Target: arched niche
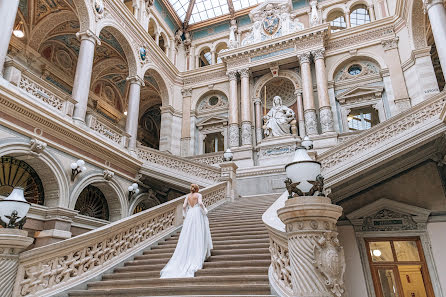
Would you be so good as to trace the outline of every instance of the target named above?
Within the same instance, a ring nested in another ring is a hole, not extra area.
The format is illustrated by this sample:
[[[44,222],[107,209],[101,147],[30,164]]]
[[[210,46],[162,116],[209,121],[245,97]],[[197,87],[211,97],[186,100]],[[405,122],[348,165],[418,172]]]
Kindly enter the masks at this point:
[[[149,192],[140,194],[134,199],[129,208],[129,215],[135,214],[140,212],[151,208],[161,204],[159,200],[151,190],[149,188]]]

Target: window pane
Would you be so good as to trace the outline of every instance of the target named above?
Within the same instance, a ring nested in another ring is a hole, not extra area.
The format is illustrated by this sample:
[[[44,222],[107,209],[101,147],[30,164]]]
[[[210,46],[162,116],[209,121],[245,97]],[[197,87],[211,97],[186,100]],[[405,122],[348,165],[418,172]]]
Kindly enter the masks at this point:
[[[384,241],[380,242],[370,242],[369,244],[370,252],[372,259],[373,262],[390,262],[394,261],[390,242],[388,241]]]
[[[416,241],[394,241],[394,245],[396,253],[397,260],[400,261],[420,261],[420,258]]]
[[[379,269],[378,272],[379,279],[382,291],[383,297],[399,297],[396,285],[395,276],[393,270],[389,269]]]
[[[365,24],[370,22],[370,17],[368,13],[367,7],[363,5],[359,6],[355,6],[357,7],[351,12],[350,16],[351,26],[353,27]]]

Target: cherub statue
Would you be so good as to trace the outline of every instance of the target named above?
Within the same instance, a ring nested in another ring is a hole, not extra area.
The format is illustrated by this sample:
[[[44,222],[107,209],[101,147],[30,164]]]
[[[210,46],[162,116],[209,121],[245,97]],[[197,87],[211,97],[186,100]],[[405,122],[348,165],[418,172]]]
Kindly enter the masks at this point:
[[[179,46],[182,42],[182,37],[183,33],[182,29],[178,29],[178,30],[175,35],[175,42],[176,46]]]
[[[314,196],[312,195],[320,196],[324,196],[324,177],[320,174],[317,176],[315,181],[310,181],[308,180],[306,181],[313,185],[309,192],[307,193],[305,193],[309,196]]]
[[[288,199],[298,196],[304,196],[304,194],[297,186],[301,183],[299,182],[295,182],[294,184],[290,178],[286,178],[284,182],[285,182],[286,188],[289,194]],[[295,194],[297,195],[292,195]]]
[[[18,216],[18,212],[15,210],[10,214],[12,215],[5,215],[6,218],[9,219],[9,223],[6,223],[1,220],[0,221],[2,227],[7,228],[14,228],[17,226],[20,228],[18,229],[22,229],[26,221],[26,217],[22,218],[22,220],[18,220],[21,218]]]

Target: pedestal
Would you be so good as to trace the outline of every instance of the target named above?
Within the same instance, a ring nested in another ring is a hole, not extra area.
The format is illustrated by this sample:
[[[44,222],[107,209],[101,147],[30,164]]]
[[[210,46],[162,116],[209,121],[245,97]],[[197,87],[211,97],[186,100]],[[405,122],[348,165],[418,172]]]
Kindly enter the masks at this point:
[[[285,206],[277,211],[279,218],[285,223],[287,234],[293,292],[293,296],[304,297],[341,297],[344,291],[343,276],[345,269],[345,262],[343,249],[340,245],[337,236],[336,224],[337,220],[342,214],[342,207],[331,204],[331,200],[327,197],[311,196],[305,196],[289,199],[285,202]]]
[[[235,163],[236,162],[229,161],[228,162],[224,162],[219,164],[222,170],[221,171],[221,180],[227,182],[226,196],[228,200],[233,201],[235,200],[237,194],[236,193],[236,171],[238,167]]]
[[[257,147],[259,151],[258,156],[258,165],[261,166],[284,164],[288,163],[292,158],[294,154],[297,144],[301,142],[301,138],[293,135],[288,135],[286,136],[280,136],[274,137],[272,136],[264,138],[261,142]]]
[[[42,231],[36,232],[35,239],[36,237],[35,247],[44,246],[53,243],[71,238],[72,235],[71,230],[71,225],[75,216],[79,213],[77,212],[79,211],[60,207],[53,207],[48,209],[46,215],[45,220]]]
[[[12,293],[17,273],[19,257],[19,254],[33,243],[33,238],[28,237],[28,232],[23,230],[14,229],[0,228],[0,269],[1,273],[0,282],[0,296],[5,297],[12,297]]]

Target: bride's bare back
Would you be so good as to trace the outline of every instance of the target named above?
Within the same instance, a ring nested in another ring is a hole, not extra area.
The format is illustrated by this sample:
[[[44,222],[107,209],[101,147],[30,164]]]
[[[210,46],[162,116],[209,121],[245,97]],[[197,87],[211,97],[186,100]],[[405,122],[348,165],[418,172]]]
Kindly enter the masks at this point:
[[[193,207],[198,203],[199,203],[199,196],[201,196],[197,193],[193,193],[189,195],[188,198],[187,197],[190,206]]]

